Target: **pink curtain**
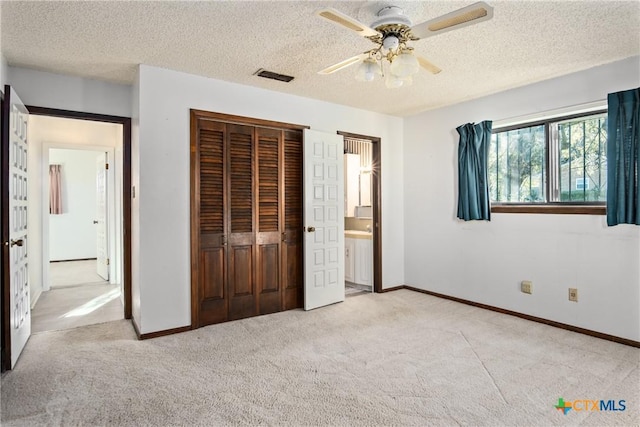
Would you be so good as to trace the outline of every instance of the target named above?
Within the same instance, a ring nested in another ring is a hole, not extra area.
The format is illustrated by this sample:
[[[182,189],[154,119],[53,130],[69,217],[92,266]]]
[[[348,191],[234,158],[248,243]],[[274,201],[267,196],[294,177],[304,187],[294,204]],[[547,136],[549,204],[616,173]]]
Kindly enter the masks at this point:
[[[63,214],[62,205],[61,182],[61,165],[52,164],[49,168],[49,178],[50,186],[49,190],[50,206],[50,214]]]

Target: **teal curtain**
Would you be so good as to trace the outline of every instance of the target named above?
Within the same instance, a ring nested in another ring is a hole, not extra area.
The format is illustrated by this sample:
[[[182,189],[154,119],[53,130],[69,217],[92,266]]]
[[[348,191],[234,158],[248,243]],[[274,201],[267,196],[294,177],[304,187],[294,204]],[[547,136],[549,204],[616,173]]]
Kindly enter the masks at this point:
[[[638,196],[638,155],[640,143],[640,88],[608,94],[608,125],[607,158],[608,177],[607,188],[607,225],[612,226],[622,223],[640,225],[640,200]]]
[[[459,179],[458,198],[458,218],[465,220],[490,220],[490,209],[487,165],[492,126],[492,121],[484,121],[475,125],[471,123],[460,126],[456,129],[460,137],[458,151],[458,175]]]

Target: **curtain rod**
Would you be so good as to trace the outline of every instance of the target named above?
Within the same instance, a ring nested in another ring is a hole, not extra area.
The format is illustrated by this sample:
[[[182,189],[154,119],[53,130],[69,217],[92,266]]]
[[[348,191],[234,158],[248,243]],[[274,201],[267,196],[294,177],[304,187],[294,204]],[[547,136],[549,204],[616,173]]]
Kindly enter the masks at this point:
[[[571,114],[578,114],[605,109],[607,108],[607,100],[605,99],[583,104],[574,105],[532,114],[494,121],[493,122],[493,129],[497,129],[525,123],[551,119],[564,116]]]

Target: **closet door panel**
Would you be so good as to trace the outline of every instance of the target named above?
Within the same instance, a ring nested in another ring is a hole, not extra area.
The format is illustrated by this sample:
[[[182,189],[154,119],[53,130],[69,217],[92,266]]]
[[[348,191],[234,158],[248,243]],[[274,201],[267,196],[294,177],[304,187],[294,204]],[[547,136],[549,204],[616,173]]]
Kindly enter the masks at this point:
[[[229,265],[229,275],[231,294],[235,299],[240,300],[240,297],[253,296],[253,253],[252,246],[247,246],[233,245],[230,250],[231,253]]]
[[[221,248],[212,248],[212,249],[201,250],[201,269],[203,288],[203,296],[205,300],[209,299],[213,300],[218,299],[218,300],[223,299],[225,295],[224,286],[224,281],[225,251]]]
[[[253,316],[257,314],[257,295],[255,281],[254,261],[256,257],[255,250],[255,203],[254,196],[255,192],[254,159],[254,127],[227,124],[228,170],[226,186],[229,196],[228,223],[228,257],[229,271],[227,287],[229,298],[228,320]]]
[[[285,310],[302,307],[303,299],[302,289],[303,285],[303,248],[302,244],[303,210],[303,183],[302,156],[303,152],[302,131],[284,131],[283,153],[284,159],[282,176],[284,184],[284,193],[282,198],[284,205],[283,238],[283,245],[281,261],[283,282],[283,309]]]
[[[280,177],[281,173],[281,157],[282,131],[277,129],[261,128],[256,128],[257,154],[257,181],[258,223],[257,241],[258,257],[257,274],[259,294],[259,314],[264,314],[282,311],[282,305],[280,269],[281,213],[282,186]]]
[[[268,244],[266,245],[260,245],[260,267],[259,276],[262,286],[261,290],[262,294],[273,293],[277,293],[279,290],[279,279],[278,274],[279,270],[278,266],[279,256],[279,244]]]
[[[224,191],[225,173],[225,124],[200,119],[197,124],[196,159],[195,163],[197,169],[195,185],[195,191],[199,196],[199,202],[195,205],[199,213],[198,223],[199,229],[199,254],[194,254],[199,261],[198,270],[199,312],[199,326],[225,321],[227,317],[227,303],[224,290],[227,277],[225,237],[225,221],[224,217],[225,197]]]

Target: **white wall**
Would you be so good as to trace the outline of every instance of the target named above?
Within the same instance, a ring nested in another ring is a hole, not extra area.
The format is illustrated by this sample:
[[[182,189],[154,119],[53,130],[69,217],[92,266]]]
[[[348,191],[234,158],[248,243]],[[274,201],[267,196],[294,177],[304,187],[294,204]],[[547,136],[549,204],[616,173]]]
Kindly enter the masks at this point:
[[[8,65],[6,60],[2,52],[2,35],[0,30],[0,92],[4,93],[4,86],[6,83],[8,71]],[[2,20],[2,8],[0,4],[0,23]]]
[[[405,119],[404,171],[405,281],[407,285],[638,341],[640,337],[640,227],[627,225],[607,227],[604,216],[575,215],[493,214],[491,222],[464,222],[456,220],[457,186],[457,125],[489,119],[496,121],[606,99],[607,93],[638,87],[640,83],[640,61],[637,57],[410,117]],[[518,292],[521,280],[533,280],[533,295]],[[568,302],[568,287],[578,287],[579,303]]]
[[[139,271],[133,274],[134,299],[139,292],[140,310],[137,316],[134,302],[134,317],[142,333],[190,325],[190,308],[189,137],[189,108],[199,109],[256,118],[307,125],[314,129],[334,133],[339,130],[381,138],[383,280],[383,288],[404,284],[403,267],[403,191],[402,158],[403,134],[402,119],[318,101],[143,65],[139,70],[139,136],[134,135],[133,151],[134,163],[133,181],[137,192],[133,207],[134,229],[139,228],[139,237],[133,236],[133,265],[138,265]]]
[[[49,253],[50,261],[97,258],[97,242],[96,225],[92,223],[96,218],[96,206],[97,202],[96,185],[96,159],[99,154],[104,158],[104,154],[98,152],[69,149],[49,149],[49,164],[57,164],[61,166],[62,214],[50,215],[49,220]]]
[[[8,71],[9,75],[8,81],[16,91],[21,100],[27,105],[101,114],[130,117],[131,113],[131,86],[106,82],[90,79],[63,75],[17,67],[9,67]]]
[[[8,70],[8,65],[4,57],[0,52],[0,92],[4,92],[4,85],[7,84]]]
[[[49,148],[78,148],[86,150],[108,151],[122,149],[122,125],[106,123],[31,115],[29,119],[29,148],[28,155],[29,173],[28,180],[29,208],[28,212],[29,248],[29,278],[31,286],[32,306],[36,303],[42,291],[49,289],[49,245],[48,178]],[[111,283],[121,282],[122,266],[112,252],[110,256],[117,261],[111,266],[110,275]],[[110,230],[110,240],[120,245],[123,237],[114,230]],[[122,192],[119,190],[114,193],[114,206],[119,206]],[[111,162],[116,165],[112,175],[121,175],[122,171],[117,169],[118,163]],[[111,249],[116,250],[114,245]]]
[[[139,326],[141,322],[141,305],[140,272],[139,261],[141,256],[140,251],[140,207],[138,194],[138,190],[140,186],[140,149],[139,125],[140,119],[140,74],[138,71],[132,90],[131,140],[131,215],[131,251],[132,255],[131,270],[131,277],[132,285],[131,289],[132,305],[132,318]]]

